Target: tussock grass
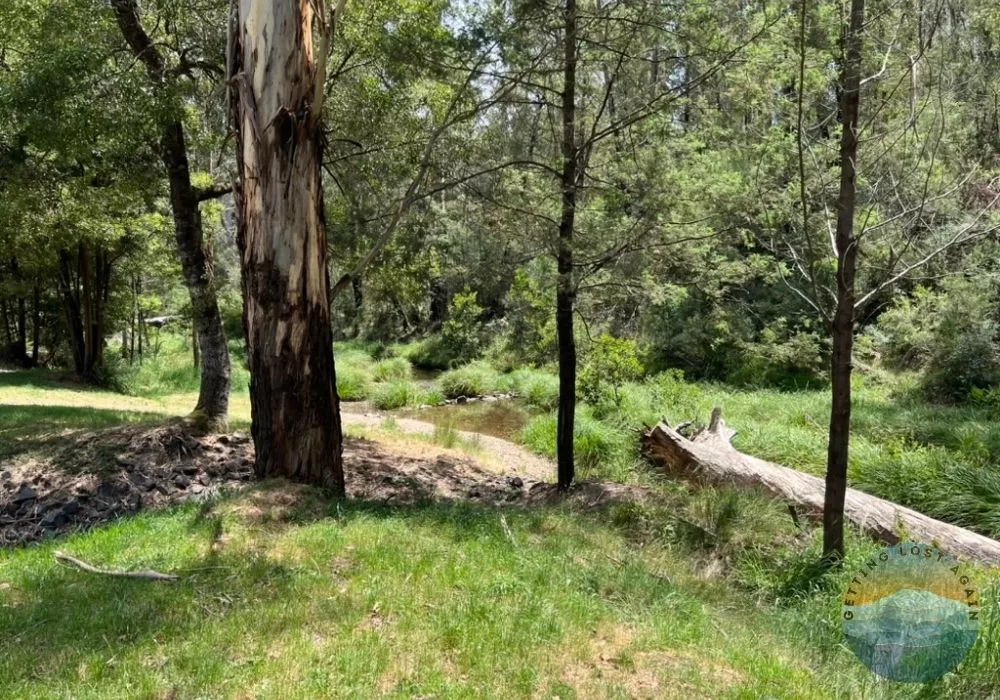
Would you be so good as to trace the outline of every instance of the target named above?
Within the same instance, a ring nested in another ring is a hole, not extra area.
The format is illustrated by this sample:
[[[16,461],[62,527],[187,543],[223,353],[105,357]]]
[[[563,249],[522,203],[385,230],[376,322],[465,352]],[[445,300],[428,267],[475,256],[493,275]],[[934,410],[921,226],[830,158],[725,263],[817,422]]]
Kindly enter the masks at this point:
[[[468,397],[473,397],[491,394],[501,390],[504,386],[501,377],[493,367],[484,362],[474,362],[463,367],[446,372],[439,377],[438,386],[445,397],[452,399],[463,396]]]
[[[370,397],[372,404],[380,410],[389,410],[423,404],[424,392],[420,385],[409,381],[393,381],[391,382],[377,384]]]
[[[382,382],[389,381],[409,380],[412,375],[412,369],[409,361],[401,357],[392,357],[375,362],[373,369],[374,380]]]

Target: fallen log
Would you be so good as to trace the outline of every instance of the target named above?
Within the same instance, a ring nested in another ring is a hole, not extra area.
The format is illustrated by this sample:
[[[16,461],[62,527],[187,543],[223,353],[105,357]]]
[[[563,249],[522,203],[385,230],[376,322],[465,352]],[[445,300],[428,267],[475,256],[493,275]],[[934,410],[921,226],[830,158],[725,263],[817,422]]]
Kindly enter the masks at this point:
[[[815,520],[822,520],[825,486],[823,479],[745,454],[734,448],[731,443],[736,431],[726,425],[721,416],[721,409],[715,407],[708,426],[698,431],[689,439],[664,421],[644,432],[642,441],[645,454],[670,474],[700,482],[718,485],[732,484],[761,490],[796,507],[802,513]],[[870,536],[891,545],[899,542],[902,537],[935,546],[959,558],[1000,567],[1000,542],[960,527],[939,521],[901,505],[849,488],[846,495],[845,519]]]

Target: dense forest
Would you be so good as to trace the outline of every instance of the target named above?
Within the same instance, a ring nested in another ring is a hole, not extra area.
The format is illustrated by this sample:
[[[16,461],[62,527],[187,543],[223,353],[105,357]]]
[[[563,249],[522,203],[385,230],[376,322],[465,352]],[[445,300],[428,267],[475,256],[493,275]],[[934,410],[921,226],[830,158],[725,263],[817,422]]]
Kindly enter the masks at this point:
[[[813,538],[796,565],[806,583],[763,586],[775,599],[815,593],[873,546],[844,523],[874,534],[852,516],[850,486],[986,540],[1000,536],[1000,53],[1000,7],[988,0],[683,0],[340,2],[263,0],[3,0],[0,20],[0,365],[21,376],[127,401],[170,396],[197,440],[248,425],[255,478],[283,477],[343,497],[362,467],[344,434],[352,411],[409,411],[408,418],[456,404],[513,402],[524,415],[506,437],[550,462],[553,492],[570,498],[581,481],[664,489],[650,472],[649,429],[660,421],[706,421],[715,405],[741,430],[735,444],[743,452],[820,477],[815,538],[790,504],[797,537]],[[740,572],[742,586],[789,562],[731,534],[760,502],[709,487],[682,496],[683,528],[730,566],[740,545],[759,552]],[[1000,642],[994,638],[963,685],[947,686],[958,698],[987,693],[1000,665]],[[0,441],[18,442],[24,424],[0,420]],[[650,535],[659,516],[643,515],[629,525]],[[0,444],[0,464],[20,450]]]

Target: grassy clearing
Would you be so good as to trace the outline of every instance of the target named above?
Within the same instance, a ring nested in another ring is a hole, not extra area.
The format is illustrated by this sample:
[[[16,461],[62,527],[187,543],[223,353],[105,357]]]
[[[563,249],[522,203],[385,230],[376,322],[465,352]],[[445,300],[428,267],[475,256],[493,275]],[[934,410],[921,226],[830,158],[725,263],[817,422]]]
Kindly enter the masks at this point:
[[[445,697],[671,697],[736,698],[917,697],[918,688],[876,682],[839,643],[833,590],[841,580],[816,583],[813,594],[791,596],[776,606],[713,573],[714,552],[675,530],[678,521],[634,505],[588,514],[563,507],[504,511],[457,505],[391,508],[362,503],[330,504],[309,490],[264,485],[249,493],[139,517],[55,543],[0,554],[4,604],[0,609],[0,693],[5,697],[191,697],[318,697],[439,695]],[[176,586],[96,577],[54,564],[55,548],[106,566],[147,566],[185,576]],[[964,697],[996,680],[995,672],[973,660],[963,673],[933,687],[934,697]],[[770,570],[770,583],[802,579],[799,566]],[[729,555],[760,542],[744,533]],[[764,505],[756,504],[738,517],[756,519]],[[810,544],[792,558],[797,562],[812,553]],[[975,653],[995,655],[995,644]]]
[[[620,405],[581,408],[580,461],[585,473],[642,481],[658,492],[650,505],[625,504],[588,512],[564,506],[498,510],[465,505],[398,507],[325,501],[318,493],[268,484],[209,503],[143,515],[55,542],[0,553],[0,697],[410,697],[424,695],[447,697],[984,698],[1000,686],[1000,578],[977,572],[986,610],[980,642],[959,673],[923,688],[878,682],[845,650],[838,622],[839,595],[872,545],[853,537],[845,574],[818,577],[810,566],[819,553],[818,532],[798,533],[780,506],[750,494],[664,483],[632,463],[635,436],[628,427],[666,412],[672,419],[706,415],[712,404],[724,405],[742,449],[786,461],[798,453],[800,468],[821,469],[825,396],[817,393],[735,392],[662,378],[626,388]],[[56,374],[35,371],[0,375],[0,458],[29,457],[65,432],[159,419],[188,411],[195,397],[185,393],[142,399],[70,385]],[[926,413],[919,406],[891,403],[887,388],[860,387],[859,454],[899,427],[938,436],[936,448],[962,458],[961,441],[939,427],[942,414],[962,436],[981,416],[967,411]],[[56,565],[51,553],[58,548],[102,566],[152,568],[184,574],[176,586],[96,577]],[[389,418],[371,436],[427,443],[476,454],[448,425],[427,436],[397,436]],[[547,414],[528,426],[526,442],[543,453],[554,430]],[[246,397],[234,394],[234,422],[248,419]],[[938,418],[933,434],[919,416]],[[896,406],[910,416],[901,420],[885,406]],[[907,451],[931,448],[906,442]]]

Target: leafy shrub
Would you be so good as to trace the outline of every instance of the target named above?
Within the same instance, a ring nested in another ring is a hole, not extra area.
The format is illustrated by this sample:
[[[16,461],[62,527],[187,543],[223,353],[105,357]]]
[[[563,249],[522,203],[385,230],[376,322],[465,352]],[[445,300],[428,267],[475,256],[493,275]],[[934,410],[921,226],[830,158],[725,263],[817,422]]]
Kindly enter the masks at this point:
[[[658,374],[648,379],[646,384],[651,390],[653,403],[657,414],[662,415],[666,408],[671,408],[676,415],[695,415],[703,393],[699,387],[686,381],[682,369],[672,369]]]
[[[918,288],[911,297],[901,297],[880,317],[876,326],[868,331],[885,362],[896,369],[924,369],[922,390],[930,400],[954,402],[982,401],[991,389],[1000,385],[1000,353],[997,346],[998,327],[993,301],[994,292],[987,276],[973,278],[948,278],[936,291]]]
[[[451,363],[462,364],[477,359],[481,353],[483,343],[481,318],[483,310],[477,301],[476,291],[469,291],[467,287],[464,292],[455,295],[449,304],[448,317],[443,325],[441,333],[441,343]]]
[[[994,342],[997,330],[995,322],[982,321],[971,325],[956,337],[949,339],[939,338],[940,344],[929,362],[924,381],[924,390],[930,399],[961,402],[973,399],[982,392],[1000,384],[1000,354]]]
[[[440,334],[434,334],[415,342],[401,349],[401,355],[414,366],[422,369],[437,370],[448,369],[451,365],[451,357],[444,343]]]
[[[727,377],[729,382],[737,385],[763,387],[772,386],[787,389],[803,389],[821,385],[826,382],[827,370],[825,355],[826,340],[814,331],[798,329],[793,331],[789,329],[786,319],[780,318],[775,322],[763,329],[755,342],[741,342],[743,360]]]
[[[537,366],[556,359],[557,343],[554,313],[554,298],[551,290],[544,289],[538,278],[545,276],[547,271],[543,269],[520,269],[515,272],[514,279],[505,299],[506,317],[509,325],[505,340],[511,353],[519,363]]]
[[[610,398],[617,406],[621,402],[620,389],[626,382],[638,380],[642,376],[644,369],[639,359],[636,344],[633,340],[616,338],[607,333],[596,339],[587,356],[580,374],[579,383],[582,398],[593,404],[598,404]]]
[[[387,410],[420,405],[423,401],[423,392],[420,386],[414,382],[402,381],[394,381],[392,382],[379,384],[372,393],[371,400],[373,405],[380,410]]]
[[[411,376],[411,367],[409,361],[401,357],[392,357],[377,361],[373,367],[373,374],[375,381],[381,382],[397,380],[408,380]]]
[[[438,386],[446,398],[454,399],[462,396],[469,397],[481,396],[496,392],[500,383],[500,378],[497,372],[488,364],[481,362],[476,362],[457,369],[446,372],[438,379]]]
[[[932,356],[935,343],[935,331],[932,320],[939,311],[942,295],[919,286],[911,296],[898,296],[892,306],[880,315],[876,324],[866,332],[879,352],[880,358],[886,365],[894,369],[919,369],[925,367]]]

